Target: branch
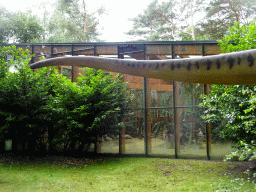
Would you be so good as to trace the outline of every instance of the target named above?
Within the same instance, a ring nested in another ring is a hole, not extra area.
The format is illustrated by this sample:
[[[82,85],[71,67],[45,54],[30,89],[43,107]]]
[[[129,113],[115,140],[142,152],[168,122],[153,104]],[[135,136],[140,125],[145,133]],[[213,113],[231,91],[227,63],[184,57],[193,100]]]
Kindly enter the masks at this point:
[[[174,29],[178,30],[180,33],[184,33],[187,34],[192,35],[192,34],[183,30],[178,28],[177,25],[170,21],[168,17],[160,12],[159,11],[158,9],[157,12],[157,13],[161,15],[161,16],[165,18],[166,22],[167,20],[172,26],[173,24]]]
[[[76,4],[75,4],[73,0],[71,2],[75,8],[78,13],[83,17],[85,17],[83,15]]]
[[[88,26],[87,29],[92,27],[97,24],[97,21],[95,21],[92,25]]]

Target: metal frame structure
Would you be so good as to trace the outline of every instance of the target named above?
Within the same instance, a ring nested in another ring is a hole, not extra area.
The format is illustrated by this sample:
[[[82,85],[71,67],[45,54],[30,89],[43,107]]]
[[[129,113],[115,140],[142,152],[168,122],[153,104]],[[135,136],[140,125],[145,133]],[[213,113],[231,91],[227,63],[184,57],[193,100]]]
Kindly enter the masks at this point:
[[[40,59],[38,57],[45,57],[50,58],[66,55],[89,55],[93,56],[106,55],[117,55],[118,59],[123,59],[125,54],[137,59],[161,59],[161,56],[169,55],[174,60],[178,55],[181,57],[188,55],[201,55],[201,56],[218,54],[221,52],[217,41],[167,41],[165,42],[130,42],[104,43],[53,43],[15,44],[17,47],[21,47],[25,49],[29,49],[35,55],[32,59],[32,63]],[[176,82],[172,82],[173,90],[173,107],[151,107],[147,106],[147,78],[143,78],[143,103],[144,123],[145,137],[144,135],[145,149],[145,156],[150,156],[149,151],[149,143],[148,136],[149,130],[147,117],[150,109],[168,109],[172,108],[174,112],[173,114],[175,135],[175,158],[179,158],[178,145],[178,141],[177,137],[179,137],[177,133],[177,109],[181,108],[196,107],[198,106],[178,106],[176,95],[177,87]],[[210,126],[207,122],[206,126],[207,152],[207,159],[210,159],[210,153],[211,145]],[[119,139],[119,155],[124,154],[125,148],[123,137],[121,132]],[[75,81],[76,77],[76,67],[72,67],[72,81]],[[204,84],[204,93],[209,95],[209,86]],[[95,152],[99,151],[96,145],[95,146]],[[8,46],[12,44],[7,44],[4,46]],[[142,108],[137,108],[137,110]]]

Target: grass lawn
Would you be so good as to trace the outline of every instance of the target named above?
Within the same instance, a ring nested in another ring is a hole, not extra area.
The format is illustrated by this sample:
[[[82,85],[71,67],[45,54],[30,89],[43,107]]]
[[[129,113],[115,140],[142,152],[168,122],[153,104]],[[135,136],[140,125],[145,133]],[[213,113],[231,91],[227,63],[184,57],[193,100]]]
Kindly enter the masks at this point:
[[[9,191],[86,191],[90,192],[107,191],[137,191],[141,192],[162,191],[250,191],[256,191],[255,184],[246,180],[253,174],[245,171],[247,162],[243,163],[239,162],[228,162],[228,163],[212,161],[163,159],[155,158],[108,158],[102,157],[90,159],[89,158],[53,157],[38,158],[24,157],[17,157],[13,158],[8,156],[0,156],[0,191],[8,192]],[[245,179],[241,178],[243,176]]]

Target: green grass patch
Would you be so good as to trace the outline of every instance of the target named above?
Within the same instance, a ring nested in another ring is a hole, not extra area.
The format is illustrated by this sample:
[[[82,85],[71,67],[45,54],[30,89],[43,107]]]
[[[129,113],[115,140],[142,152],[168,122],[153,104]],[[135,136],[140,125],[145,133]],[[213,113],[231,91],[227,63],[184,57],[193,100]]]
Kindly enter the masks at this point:
[[[0,191],[63,191],[86,191],[90,192],[97,191],[137,191],[141,192],[156,191],[256,191],[255,185],[245,179],[240,178],[244,172],[240,173],[234,172],[235,166],[229,163],[194,160],[182,160],[151,158],[110,158],[88,159],[70,158],[62,157],[64,158],[49,161],[46,159],[42,160],[14,161],[1,158],[0,164]]]

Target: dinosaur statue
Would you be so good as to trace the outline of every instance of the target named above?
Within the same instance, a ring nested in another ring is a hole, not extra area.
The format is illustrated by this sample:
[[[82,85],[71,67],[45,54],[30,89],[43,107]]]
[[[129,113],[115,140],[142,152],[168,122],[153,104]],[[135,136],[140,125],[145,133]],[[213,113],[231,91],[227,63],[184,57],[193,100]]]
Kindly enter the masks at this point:
[[[113,59],[99,57],[85,56],[60,57],[37,62],[30,65],[32,69],[49,66],[57,66],[61,65],[68,66],[75,66],[96,68],[121,73],[151,78],[195,83],[208,84],[224,84],[228,85],[237,84],[243,84],[247,85],[252,84],[256,84],[256,48],[251,50],[238,52],[190,59],[151,60],[135,60]]]

